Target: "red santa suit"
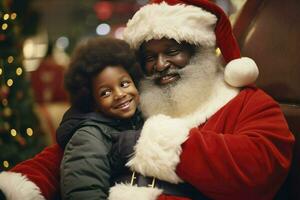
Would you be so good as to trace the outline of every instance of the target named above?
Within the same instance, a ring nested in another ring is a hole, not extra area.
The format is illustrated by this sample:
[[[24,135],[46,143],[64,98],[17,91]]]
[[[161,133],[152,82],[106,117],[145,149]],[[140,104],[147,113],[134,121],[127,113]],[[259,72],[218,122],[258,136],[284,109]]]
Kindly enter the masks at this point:
[[[5,195],[7,200],[45,200],[45,199],[49,200],[56,199],[59,195],[59,169],[63,154],[63,150],[56,144],[51,146],[44,149],[41,153],[37,154],[34,158],[24,161],[17,165],[8,172],[4,172],[0,173],[0,188]]]
[[[210,116],[211,110],[206,110],[184,118],[171,118],[163,115],[153,116],[146,121],[141,136],[136,147],[137,152],[129,164],[132,169],[147,176],[153,176],[172,183],[185,182],[190,183],[210,199],[226,200],[239,199],[251,199],[262,200],[273,199],[288,172],[292,155],[291,147],[294,141],[293,136],[290,132],[279,106],[273,99],[257,88],[251,87],[244,89],[214,114]],[[141,191],[140,199],[156,199],[163,200],[187,199],[178,197],[164,195],[157,189],[149,188],[148,192],[152,194],[154,198],[144,196],[145,191]],[[132,186],[116,185],[112,192],[123,195],[122,200],[126,199],[123,194],[129,194],[128,199],[138,192],[129,192]],[[194,127],[195,119],[202,119],[198,125]],[[111,199],[118,199],[117,194]],[[214,102],[216,106],[219,102]]]

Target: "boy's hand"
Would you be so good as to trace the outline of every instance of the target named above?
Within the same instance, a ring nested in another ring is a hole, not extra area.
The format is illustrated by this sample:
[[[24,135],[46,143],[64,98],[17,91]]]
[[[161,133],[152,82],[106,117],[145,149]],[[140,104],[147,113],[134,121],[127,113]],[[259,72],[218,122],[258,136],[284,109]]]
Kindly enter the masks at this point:
[[[137,141],[140,136],[141,130],[129,130],[120,133],[114,134],[112,134],[113,143],[112,145],[110,162],[111,161],[112,170],[117,170],[123,168],[126,163],[134,151],[134,147]]]

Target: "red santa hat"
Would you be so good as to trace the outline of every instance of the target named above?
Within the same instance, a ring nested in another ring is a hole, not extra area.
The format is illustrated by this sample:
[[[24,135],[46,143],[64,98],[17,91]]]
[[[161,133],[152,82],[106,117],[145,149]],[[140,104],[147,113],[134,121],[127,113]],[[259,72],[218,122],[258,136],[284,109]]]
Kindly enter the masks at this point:
[[[127,26],[124,31],[124,40],[128,42],[133,49],[138,49],[143,42],[153,39],[157,39],[166,38],[173,39],[180,43],[180,42],[184,41],[197,46],[215,46],[219,48],[226,64],[224,74],[224,78],[227,83],[235,87],[241,87],[254,83],[258,76],[258,69],[256,64],[252,59],[245,57],[241,57],[239,47],[233,34],[230,22],[228,18],[221,8],[207,0],[153,0],[151,4],[146,5],[136,12],[132,19],[128,21]]]

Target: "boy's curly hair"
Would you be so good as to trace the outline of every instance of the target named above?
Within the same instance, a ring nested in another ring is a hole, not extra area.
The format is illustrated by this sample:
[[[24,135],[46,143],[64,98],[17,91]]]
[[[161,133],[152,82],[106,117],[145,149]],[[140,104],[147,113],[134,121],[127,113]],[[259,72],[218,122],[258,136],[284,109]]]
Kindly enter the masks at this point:
[[[92,81],[95,76],[108,66],[121,66],[129,73],[136,84],[137,84],[141,77],[140,69],[134,52],[125,41],[118,39],[106,37],[92,37],[78,44],[73,53],[69,67],[65,75],[64,82],[65,88],[68,92],[70,97],[71,105],[75,108],[83,112],[89,112],[93,110],[95,104],[93,96]]]

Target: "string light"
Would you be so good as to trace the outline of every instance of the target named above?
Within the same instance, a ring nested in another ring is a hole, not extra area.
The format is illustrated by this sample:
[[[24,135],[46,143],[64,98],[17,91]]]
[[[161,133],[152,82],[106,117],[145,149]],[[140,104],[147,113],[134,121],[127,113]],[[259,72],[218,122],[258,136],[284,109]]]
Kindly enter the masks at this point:
[[[216,50],[216,54],[217,56],[221,55],[221,51],[220,48],[217,48]]]
[[[8,122],[4,122],[4,126],[3,124],[5,130],[9,130],[10,128],[10,124]]]
[[[8,20],[9,18],[9,14],[4,14],[3,18],[4,20]]]
[[[60,49],[66,49],[69,45],[70,41],[69,43],[69,38],[65,37],[66,36],[63,36],[59,37],[56,41],[56,47]]]
[[[7,168],[9,167],[9,162],[5,160],[4,162],[3,160],[3,165],[6,169]]]
[[[7,84],[10,88],[13,84],[14,83],[12,79],[8,79],[7,82]]]
[[[12,20],[15,20],[17,16],[17,14],[16,13],[12,13],[10,17],[11,17]]]
[[[2,100],[2,102],[3,106],[7,106],[8,104],[8,100],[6,98]]]
[[[96,29],[96,32],[97,34],[103,36],[101,35],[106,35],[110,32],[111,28],[109,24],[105,23],[101,23],[103,24],[99,24]]]
[[[14,60],[14,57],[13,56],[9,56],[7,59],[7,61],[10,65]]]
[[[17,134],[17,131],[15,129],[11,129],[10,133],[14,138]]]
[[[7,107],[6,106],[3,110],[2,114],[4,115],[2,116],[9,117],[12,115],[12,111],[11,108]]]
[[[21,75],[23,71],[21,67],[19,67],[16,69],[16,73],[19,77]]]
[[[124,27],[118,27],[115,31],[115,32],[114,34],[116,38],[122,39],[123,37],[123,35]]]
[[[29,128],[28,129],[27,127],[26,132],[28,136],[32,136],[33,134],[33,129]]]
[[[2,24],[2,30],[6,30],[8,28],[8,24],[7,23],[3,23],[5,24]]]

